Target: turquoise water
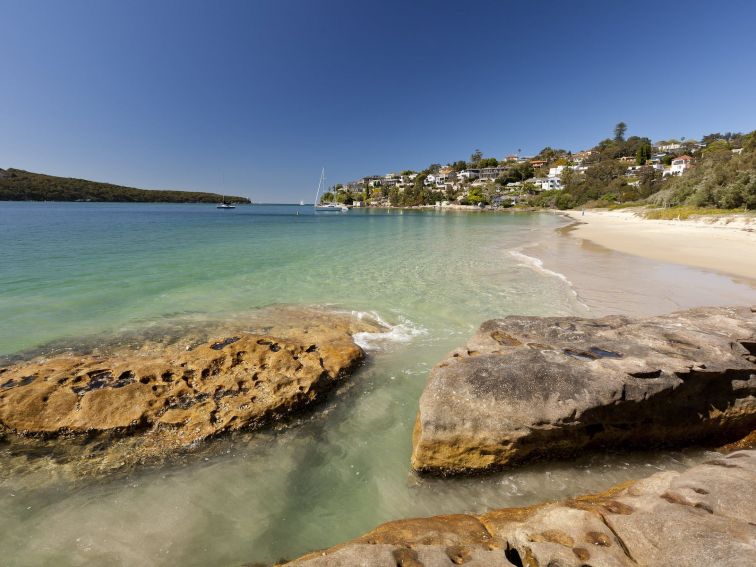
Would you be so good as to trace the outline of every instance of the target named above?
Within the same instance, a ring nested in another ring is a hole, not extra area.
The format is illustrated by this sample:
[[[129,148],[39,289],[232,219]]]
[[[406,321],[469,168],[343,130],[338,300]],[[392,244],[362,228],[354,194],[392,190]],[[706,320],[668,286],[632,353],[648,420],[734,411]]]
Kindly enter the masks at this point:
[[[405,317],[430,329],[467,330],[491,314],[513,312],[542,312],[544,302],[555,312],[569,313],[572,305],[559,282],[545,280],[536,295],[524,275],[531,272],[508,257],[505,250],[527,244],[530,234],[557,226],[560,220],[544,215],[496,216],[479,214],[357,211],[313,215],[311,207],[259,206],[222,210],[206,205],[151,205],[75,203],[7,203],[0,205],[0,241],[2,248],[0,279],[0,355],[32,348],[51,340],[115,330],[125,325],[192,312],[218,314],[276,304],[333,304],[357,310],[377,311],[388,317]]]
[[[270,562],[338,543],[390,519],[519,505],[595,490],[660,469],[677,468],[702,457],[699,453],[588,457],[578,462],[532,466],[488,477],[460,480],[419,479],[409,471],[410,440],[418,399],[430,367],[467,338],[484,319],[509,314],[557,315],[598,313],[597,300],[583,301],[566,277],[520,254],[536,245],[548,256],[550,242],[566,238],[553,231],[565,221],[549,214],[494,214],[424,211],[353,210],[346,214],[312,214],[311,207],[253,206],[223,212],[206,205],[0,203],[0,356],[46,349],[49,343],[76,345],[87,337],[107,337],[191,318],[221,320],[277,304],[373,313],[393,326],[390,334],[367,342],[369,360],[345,387],[314,412],[286,428],[211,441],[200,453],[159,468],[144,468],[94,481],[80,482],[60,473],[53,462],[49,468],[6,477],[0,482],[0,547],[4,565],[236,565],[246,562]],[[568,266],[592,261],[596,252],[561,247],[555,257]]]

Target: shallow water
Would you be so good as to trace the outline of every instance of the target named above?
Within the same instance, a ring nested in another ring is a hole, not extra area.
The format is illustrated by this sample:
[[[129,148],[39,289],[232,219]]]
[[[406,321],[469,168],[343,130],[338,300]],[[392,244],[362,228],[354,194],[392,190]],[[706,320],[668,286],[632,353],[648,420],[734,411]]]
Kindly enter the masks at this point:
[[[689,291],[678,299],[680,270],[594,250],[554,231],[565,220],[546,214],[491,214],[358,210],[342,215],[312,215],[311,208],[258,206],[218,212],[213,206],[27,203],[0,203],[0,356],[47,348],[48,344],[82,344],[82,337],[131,335],[190,319],[238,317],[272,304],[311,306],[374,314],[393,325],[390,333],[357,337],[370,352],[368,363],[322,406],[284,429],[219,439],[163,467],[147,467],[87,482],[69,478],[54,464],[32,470],[5,455],[0,465],[19,471],[0,483],[0,544],[4,564],[119,565],[237,565],[244,562],[270,562],[349,539],[389,519],[451,512],[480,511],[600,490],[622,480],[643,476],[661,469],[676,469],[705,457],[702,451],[589,456],[575,462],[539,464],[491,476],[459,480],[420,479],[409,471],[410,440],[418,399],[430,367],[469,336],[484,319],[508,314],[591,315],[622,311],[622,287],[611,274],[631,261],[633,275],[645,283],[640,295],[677,298],[676,305],[753,302],[756,294],[749,283],[691,269]],[[577,266],[591,266],[587,276]]]

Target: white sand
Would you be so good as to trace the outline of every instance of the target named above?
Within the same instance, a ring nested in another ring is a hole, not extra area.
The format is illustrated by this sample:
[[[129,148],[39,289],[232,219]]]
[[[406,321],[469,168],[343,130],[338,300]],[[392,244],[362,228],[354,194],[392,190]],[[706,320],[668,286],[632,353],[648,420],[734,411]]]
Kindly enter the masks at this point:
[[[579,211],[568,211],[567,215],[580,223],[569,230],[572,235],[618,251],[663,261],[689,265],[756,280],[756,216],[742,215],[720,218],[709,217],[698,220],[646,220],[630,210],[618,211],[585,211],[584,215]]]

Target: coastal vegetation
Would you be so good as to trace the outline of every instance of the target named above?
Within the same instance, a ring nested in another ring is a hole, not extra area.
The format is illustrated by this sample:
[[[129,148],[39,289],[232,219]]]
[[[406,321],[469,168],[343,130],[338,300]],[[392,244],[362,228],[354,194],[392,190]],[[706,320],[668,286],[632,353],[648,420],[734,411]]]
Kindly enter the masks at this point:
[[[657,220],[684,220],[694,216],[704,216],[729,215],[742,213],[742,209],[726,209],[710,207],[675,206],[676,207],[658,208],[653,208],[643,211],[643,216],[648,219]],[[613,209],[621,207],[609,207]]]
[[[222,200],[231,203],[250,203],[248,198],[236,196],[224,196],[214,193],[171,190],[159,190],[141,189],[80,179],[59,177],[10,168],[6,170],[0,170],[0,201],[80,201],[125,202],[188,203],[216,203]]]
[[[733,153],[732,143],[725,139],[718,139],[711,142],[700,152],[699,165],[683,176],[673,178],[656,193],[648,199],[649,203],[659,206],[690,205],[697,207],[708,207],[728,209],[741,208],[752,209],[756,207],[756,131],[739,138],[741,144],[739,153]]]

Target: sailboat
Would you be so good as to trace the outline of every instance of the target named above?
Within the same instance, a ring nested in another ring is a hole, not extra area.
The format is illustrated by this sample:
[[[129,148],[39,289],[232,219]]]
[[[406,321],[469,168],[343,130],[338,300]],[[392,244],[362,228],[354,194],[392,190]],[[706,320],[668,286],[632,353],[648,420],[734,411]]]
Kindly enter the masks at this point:
[[[225,202],[225,195],[223,195],[222,198],[222,202],[215,207],[218,209],[236,209],[235,205],[228,203]],[[224,188],[225,186],[225,177],[223,173],[222,176],[221,187]]]
[[[325,189],[325,171],[323,167],[321,174],[316,194],[314,208],[315,212],[346,212],[350,209],[343,205],[335,202],[319,203],[319,198],[321,189]]]
[[[222,197],[222,202],[215,207],[218,209],[235,209],[236,207],[235,205],[228,203],[225,202],[225,196]]]

